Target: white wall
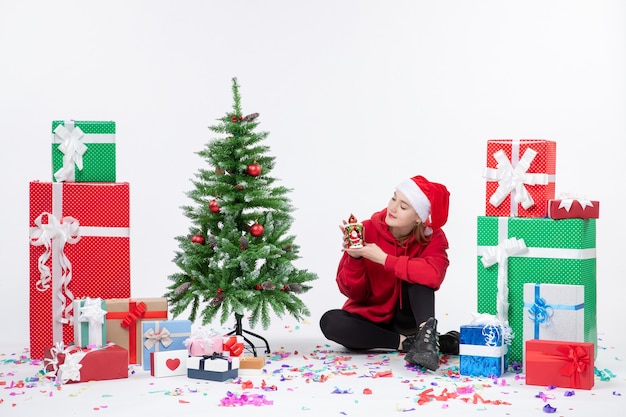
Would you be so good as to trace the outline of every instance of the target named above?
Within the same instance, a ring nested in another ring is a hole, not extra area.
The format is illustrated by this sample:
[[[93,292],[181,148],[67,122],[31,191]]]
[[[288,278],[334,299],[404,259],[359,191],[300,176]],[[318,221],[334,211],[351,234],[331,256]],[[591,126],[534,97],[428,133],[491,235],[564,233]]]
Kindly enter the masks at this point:
[[[260,1],[0,1],[0,126],[4,140],[0,160],[3,177],[0,208],[4,223],[0,240],[0,316],[7,334],[28,345],[28,181],[51,179],[49,123],[56,118],[117,120],[117,180],[131,183],[132,295],[138,297],[161,296],[175,267],[171,261],[176,245],[174,236],[187,233],[188,222],[179,207],[189,202],[183,193],[191,188],[190,179],[203,162],[196,154],[211,137],[208,127],[231,108],[230,78],[239,77],[244,113],[261,112],[260,129],[270,132],[267,142],[277,162],[272,174],[292,189],[295,221],[292,229],[302,250],[299,265],[320,274],[313,290],[304,297],[311,309],[313,325],[326,309],[340,306],[343,300],[335,288],[334,273],[340,250],[338,223],[353,211],[360,219],[385,206],[396,183],[418,173],[448,185],[452,195],[449,224],[445,228],[451,244],[449,273],[437,301],[442,330],[468,322],[476,304],[476,217],[485,213],[483,172],[487,138],[545,138],[557,141],[557,192],[577,192],[601,201],[601,219],[597,222],[599,332],[608,331],[614,319],[624,315],[623,290],[624,266],[620,233],[626,228],[620,209],[626,205],[623,189],[626,123],[626,3],[619,1],[329,1],[301,2],[282,0]]]

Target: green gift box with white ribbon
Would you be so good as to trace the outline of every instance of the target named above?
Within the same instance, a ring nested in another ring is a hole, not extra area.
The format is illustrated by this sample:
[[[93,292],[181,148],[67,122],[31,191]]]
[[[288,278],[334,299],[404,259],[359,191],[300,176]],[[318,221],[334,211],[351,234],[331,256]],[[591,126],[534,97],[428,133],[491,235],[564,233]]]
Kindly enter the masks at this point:
[[[513,337],[509,352],[509,361],[523,361],[523,329],[526,310],[524,306],[524,284],[531,283],[577,285],[584,285],[584,341],[593,343],[597,350],[596,293],[596,226],[595,219],[561,219],[478,216],[477,223],[478,256],[477,261],[477,308],[479,313],[497,314],[501,319],[507,320],[513,332]]]
[[[71,120],[63,121],[57,120],[52,122],[52,163],[53,181],[58,182],[116,182],[116,123],[112,121],[75,121]]]

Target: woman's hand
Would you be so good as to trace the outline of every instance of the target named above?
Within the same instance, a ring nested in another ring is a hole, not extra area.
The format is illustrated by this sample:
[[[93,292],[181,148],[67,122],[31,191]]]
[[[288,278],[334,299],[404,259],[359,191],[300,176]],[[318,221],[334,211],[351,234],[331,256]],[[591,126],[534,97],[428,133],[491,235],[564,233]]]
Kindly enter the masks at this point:
[[[344,251],[348,253],[351,257],[358,258],[363,257],[373,262],[383,265],[386,261],[387,255],[377,244],[373,243],[369,243],[365,242],[363,247],[359,248],[344,248]]]

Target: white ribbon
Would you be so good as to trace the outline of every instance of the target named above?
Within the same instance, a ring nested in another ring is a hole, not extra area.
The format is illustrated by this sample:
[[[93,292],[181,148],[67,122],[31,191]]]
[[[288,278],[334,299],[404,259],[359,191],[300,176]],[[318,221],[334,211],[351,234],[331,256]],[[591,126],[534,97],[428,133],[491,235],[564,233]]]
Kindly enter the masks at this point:
[[[489,181],[498,181],[498,187],[488,202],[497,208],[505,199],[511,193],[511,198],[512,214],[517,215],[517,204],[520,203],[525,210],[534,205],[534,201],[526,189],[525,185],[545,185],[549,183],[549,176],[545,173],[527,173],[531,163],[538,152],[528,147],[519,161],[509,161],[504,151],[500,150],[493,154],[493,156],[497,162],[496,168],[485,168],[483,176]]]
[[[509,306],[508,299],[508,257],[515,256],[525,252],[527,248],[523,239],[514,238],[510,238],[500,242],[498,246],[486,248],[481,258],[481,261],[484,267],[487,268],[497,263],[498,265],[498,277],[497,310],[496,318],[504,324],[508,326],[508,310]]]
[[[510,345],[514,335],[510,326],[499,318],[497,316],[486,313],[480,313],[482,314],[473,313],[474,318],[471,323],[473,325],[483,325],[482,334],[485,338],[485,345],[492,347],[503,345]],[[501,343],[497,342],[501,339]]]
[[[34,222],[36,226],[30,230],[30,244],[34,246],[44,246],[45,250],[38,259],[38,267],[40,274],[40,278],[36,284],[36,289],[43,292],[51,288],[52,276],[50,269],[46,264],[52,253],[58,254],[53,258],[53,269],[58,265],[61,278],[58,291],[54,291],[55,295],[61,302],[60,308],[55,312],[56,320],[64,324],[69,323],[69,316],[72,309],[73,295],[68,286],[72,278],[72,268],[71,263],[64,252],[65,243],[76,244],[80,239],[79,221],[69,216],[63,217],[60,222],[53,214],[45,212],[37,217]],[[43,218],[47,218],[47,223],[43,223]],[[69,306],[65,301],[69,299]]]
[[[81,171],[83,167],[83,154],[87,151],[87,147],[83,142],[84,133],[78,126],[74,126],[74,121],[66,121],[65,125],[58,125],[53,132],[63,140],[58,148],[63,154],[63,166],[54,175],[57,182],[70,181],[74,181],[74,165]]]
[[[102,327],[104,324],[104,320],[107,312],[101,308],[102,300],[98,298],[94,299],[90,298],[86,298],[83,305],[80,307],[79,318],[79,322],[88,322],[89,332],[88,338],[90,343],[101,347],[105,341],[102,340]]]
[[[459,355],[468,356],[492,357],[496,357],[496,358],[504,356],[508,351],[508,345],[504,344],[500,346],[483,346],[479,345],[459,344]]]
[[[587,207],[594,207],[592,201],[587,199],[586,197],[582,197],[572,194],[566,193],[562,193],[559,197],[561,201],[558,208],[565,208],[566,211],[569,212],[574,201],[578,201],[580,204],[583,210]]]
[[[44,361],[46,373],[46,376],[51,377],[57,376],[56,377],[63,385],[70,381],[80,381],[80,370],[82,366],[79,362],[88,354],[75,346],[70,346],[65,350],[62,342],[61,342],[55,344],[55,347],[51,348],[51,358],[45,358]],[[63,363],[59,365],[59,354],[63,354],[64,358]]]

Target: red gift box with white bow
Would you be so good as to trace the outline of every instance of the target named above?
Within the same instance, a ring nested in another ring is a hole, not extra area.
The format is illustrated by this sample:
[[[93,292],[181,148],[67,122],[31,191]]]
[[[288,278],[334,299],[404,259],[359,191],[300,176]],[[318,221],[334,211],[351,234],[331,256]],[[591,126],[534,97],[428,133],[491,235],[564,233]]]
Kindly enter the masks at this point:
[[[533,339],[526,341],[525,366],[526,385],[551,386],[590,390],[594,385],[594,344],[587,342],[575,342]]]
[[[486,179],[486,201],[485,212],[486,216],[541,218],[546,216],[547,209],[546,202],[555,197],[556,151],[556,142],[543,139],[492,139],[487,141],[487,165],[482,176]]]
[[[129,183],[56,183],[33,181],[30,185],[30,213],[29,217],[30,235],[30,352],[32,358],[42,359],[45,348],[60,343],[69,344],[74,340],[73,315],[73,300],[86,297],[113,298],[126,298],[130,296],[130,246]]]
[[[128,378],[128,351],[119,345],[109,344],[101,348],[81,348],[75,345],[65,346],[60,343],[53,347],[47,347],[44,351],[44,369],[46,376],[56,378],[61,384]]]
[[[587,199],[583,197],[571,196],[559,196],[559,199],[552,199],[547,202],[547,217],[554,219],[566,219],[570,218],[591,219],[595,219],[599,218],[599,201]]]

